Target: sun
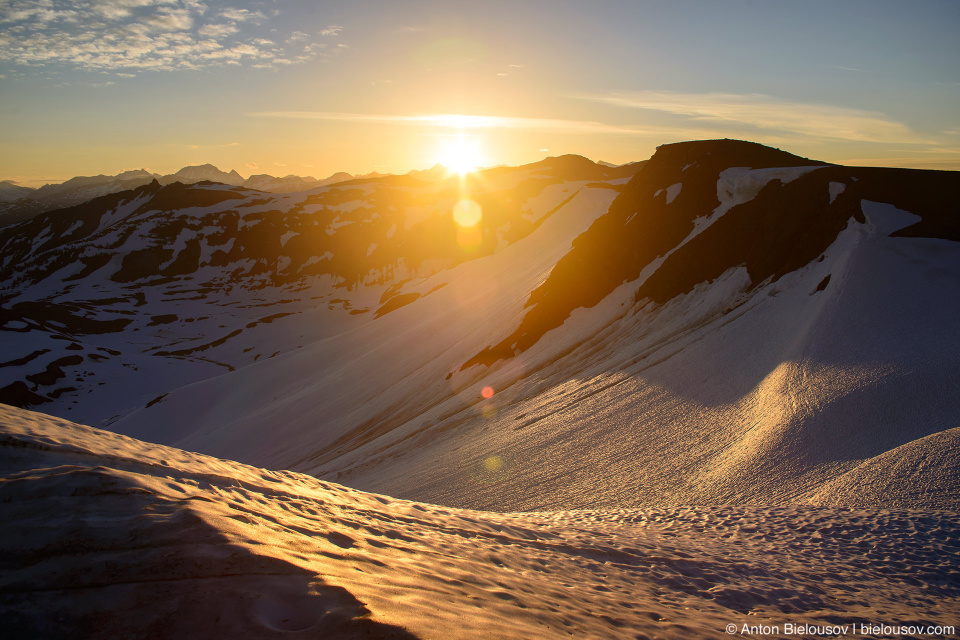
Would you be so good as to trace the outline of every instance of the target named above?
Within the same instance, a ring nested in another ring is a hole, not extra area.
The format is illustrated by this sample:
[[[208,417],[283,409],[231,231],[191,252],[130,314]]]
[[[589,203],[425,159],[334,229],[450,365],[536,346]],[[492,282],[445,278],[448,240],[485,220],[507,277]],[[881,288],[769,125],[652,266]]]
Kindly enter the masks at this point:
[[[459,134],[446,137],[442,140],[438,161],[451,172],[461,175],[474,171],[479,167],[483,160],[480,140],[478,136]]]

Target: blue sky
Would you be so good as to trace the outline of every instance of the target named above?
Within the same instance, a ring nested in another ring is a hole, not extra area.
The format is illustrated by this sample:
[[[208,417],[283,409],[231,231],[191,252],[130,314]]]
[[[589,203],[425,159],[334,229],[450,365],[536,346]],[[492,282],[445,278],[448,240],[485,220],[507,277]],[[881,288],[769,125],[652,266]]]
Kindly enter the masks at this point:
[[[592,2],[531,0],[472,2],[218,2],[214,0],[0,0],[0,177],[35,186],[48,181],[142,167],[166,174],[188,164],[210,162],[238,172],[326,176],[338,170],[403,172],[432,165],[450,136],[471,137],[487,164],[517,164],[567,152],[618,163],[647,158],[659,143],[718,136],[750,139],[818,159],[845,163],[959,169],[960,159],[960,1],[885,2],[881,1],[785,2],[755,0]],[[438,117],[451,115],[483,116],[465,119]]]

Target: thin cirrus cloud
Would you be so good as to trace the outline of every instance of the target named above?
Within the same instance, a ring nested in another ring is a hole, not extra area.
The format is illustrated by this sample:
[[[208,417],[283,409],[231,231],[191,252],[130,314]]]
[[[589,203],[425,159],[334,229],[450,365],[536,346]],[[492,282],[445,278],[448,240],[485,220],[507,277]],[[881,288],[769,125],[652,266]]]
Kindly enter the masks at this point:
[[[660,91],[631,92],[577,95],[582,99],[629,108],[658,111],[686,117],[688,124],[760,129],[764,131],[824,140],[909,144],[931,144],[935,142],[923,138],[905,125],[891,120],[882,113],[851,108],[785,101],[764,94],[684,93]]]
[[[594,121],[516,117],[487,116],[452,114],[399,115],[304,111],[271,111],[247,113],[251,117],[366,123],[393,124],[419,126],[429,126],[462,130],[477,129],[519,129],[578,134],[610,134],[644,136],[657,136],[670,135],[680,138],[691,135],[692,131],[688,128],[621,126]],[[720,132],[699,129],[696,133],[720,136]]]
[[[229,142],[231,143],[215,144],[188,144],[184,146],[189,149],[193,150],[202,149],[213,149],[235,147],[240,146],[240,143],[236,142]]]
[[[9,0],[0,4],[0,61],[29,68],[55,66],[123,75],[148,70],[202,69],[215,66],[234,65],[266,68],[306,62],[326,54],[330,38],[339,35],[341,28],[325,29],[317,40],[301,32],[279,36],[260,30],[269,20],[261,11],[233,6],[217,10],[198,0]]]

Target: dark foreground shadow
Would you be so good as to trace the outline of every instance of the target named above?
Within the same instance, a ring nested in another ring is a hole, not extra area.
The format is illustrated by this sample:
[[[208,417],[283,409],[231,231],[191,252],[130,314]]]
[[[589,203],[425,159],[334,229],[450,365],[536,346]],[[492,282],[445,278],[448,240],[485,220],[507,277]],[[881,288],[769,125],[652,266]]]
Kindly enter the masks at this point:
[[[0,577],[0,636],[11,639],[80,638],[252,638],[383,639],[414,640],[418,638],[403,628],[372,620],[370,611],[348,589],[327,583],[312,571],[270,555],[272,547],[262,540],[250,545],[237,544],[195,510],[193,500],[167,500],[136,484],[135,477],[104,467],[61,465],[48,452],[23,450],[10,441],[0,447]]]

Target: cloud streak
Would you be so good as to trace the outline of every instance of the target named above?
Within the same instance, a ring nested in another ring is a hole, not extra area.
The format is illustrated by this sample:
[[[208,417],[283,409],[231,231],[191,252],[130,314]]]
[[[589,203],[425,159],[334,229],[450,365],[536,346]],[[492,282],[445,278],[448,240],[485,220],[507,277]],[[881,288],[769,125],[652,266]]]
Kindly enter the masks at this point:
[[[146,70],[198,69],[226,65],[240,65],[264,68],[303,63],[326,54],[329,43],[316,41],[299,30],[275,40],[257,37],[258,29],[267,22],[267,17],[259,11],[237,7],[214,11],[198,0],[9,0],[0,4],[0,61],[28,67],[64,67],[126,75]]]
[[[896,122],[879,112],[824,105],[786,101],[762,94],[739,94],[709,93],[701,94],[654,91],[577,95],[582,99],[629,108],[664,112],[685,117],[690,124],[706,124],[795,135],[822,140],[909,144],[932,144],[933,141],[925,139],[901,123]]]
[[[693,130],[685,128],[624,126],[593,121],[577,120],[447,114],[399,115],[304,111],[248,112],[249,117],[383,124],[437,127],[460,130],[493,129],[532,130],[559,133],[582,134],[610,134],[640,136],[670,136],[683,139],[693,134],[720,134],[715,131]]]

